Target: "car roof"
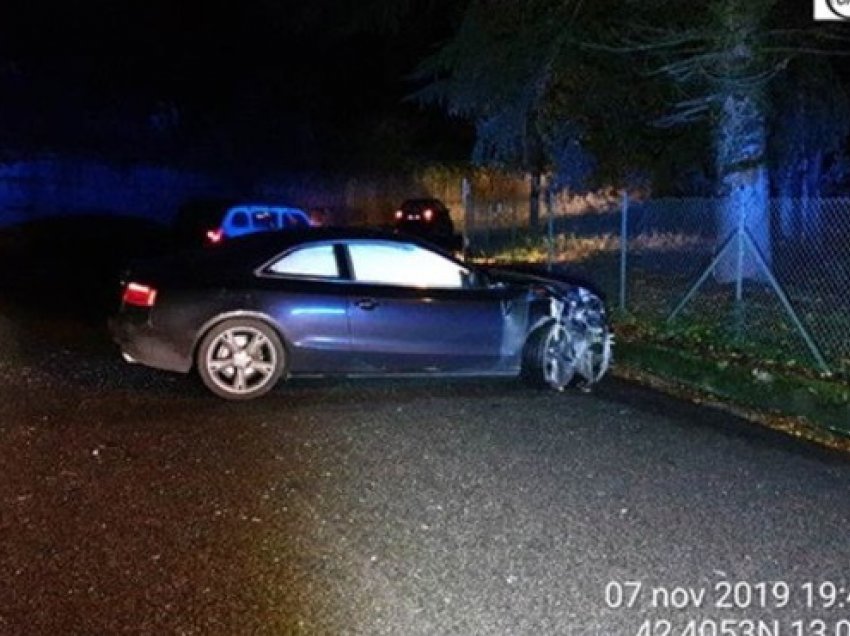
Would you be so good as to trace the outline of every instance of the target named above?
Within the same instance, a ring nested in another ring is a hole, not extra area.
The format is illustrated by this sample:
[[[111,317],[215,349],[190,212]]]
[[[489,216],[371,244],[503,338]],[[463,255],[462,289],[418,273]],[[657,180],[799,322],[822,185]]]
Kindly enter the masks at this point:
[[[292,247],[314,243],[353,240],[377,240],[401,243],[413,243],[442,254],[447,258],[457,261],[454,257],[437,246],[413,236],[395,234],[371,228],[310,227],[294,229],[252,233],[226,240],[222,243],[170,254],[134,262],[131,270],[143,273],[149,273],[168,279],[177,276],[183,276],[193,279],[199,276],[208,276],[214,273],[229,272],[240,278]]]
[[[277,231],[250,234],[230,239],[221,244],[208,248],[210,253],[253,254],[268,258],[291,247],[302,244],[329,241],[358,240],[380,240],[396,242],[415,243],[433,250],[444,252],[440,248],[414,236],[391,233],[373,228],[360,228],[323,226],[319,227],[299,228]]]
[[[250,211],[266,211],[271,212],[294,211],[301,211],[300,209],[292,206],[263,204],[243,204],[234,205],[229,207],[227,211],[235,211],[239,210]]]
[[[445,205],[440,199],[436,198],[415,198],[413,199],[407,199],[402,203],[402,207],[409,205],[434,205],[438,206],[445,207]]]
[[[250,214],[255,213],[280,214],[294,214],[306,217],[306,213],[302,209],[285,206],[275,206],[255,204],[240,204],[229,208],[226,212],[226,216],[242,212]]]

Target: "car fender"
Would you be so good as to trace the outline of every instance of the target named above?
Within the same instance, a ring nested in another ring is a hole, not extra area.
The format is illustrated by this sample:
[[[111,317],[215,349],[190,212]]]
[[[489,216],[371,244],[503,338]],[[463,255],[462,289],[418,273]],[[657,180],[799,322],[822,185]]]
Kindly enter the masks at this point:
[[[535,298],[531,304],[533,308],[530,314],[530,318],[526,336],[527,337],[542,326],[548,323],[561,321],[565,307],[565,302],[555,296],[551,296],[545,299]]]
[[[206,321],[196,333],[192,348],[192,360],[195,360],[197,353],[197,349],[204,336],[214,327],[223,321],[235,318],[249,318],[261,321],[268,325],[278,335],[285,350],[289,351],[290,347],[287,336],[281,329],[279,324],[269,315],[265,313],[251,310],[233,310],[220,313]]]

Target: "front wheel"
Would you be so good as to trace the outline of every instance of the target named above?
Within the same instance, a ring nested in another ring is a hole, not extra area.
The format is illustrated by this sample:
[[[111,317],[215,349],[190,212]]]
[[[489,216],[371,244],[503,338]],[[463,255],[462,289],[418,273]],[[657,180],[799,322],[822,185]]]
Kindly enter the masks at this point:
[[[229,319],[215,326],[204,336],[197,350],[196,363],[200,378],[208,389],[220,397],[230,400],[246,400],[261,396],[271,390],[284,372],[286,364],[286,354],[280,339],[273,329],[261,321],[250,319]]]
[[[540,387],[548,387],[561,392],[575,380],[576,384],[585,389],[597,382],[604,376],[610,366],[612,338],[607,326],[592,328],[586,324],[578,323],[570,327],[562,321],[551,321],[539,327],[529,335],[523,352],[522,377],[529,384]]]
[[[572,338],[565,325],[560,322],[552,322],[541,326],[531,333],[526,343],[523,354],[522,377],[528,384],[539,387],[549,387],[562,392],[572,381],[575,375],[576,364]]]

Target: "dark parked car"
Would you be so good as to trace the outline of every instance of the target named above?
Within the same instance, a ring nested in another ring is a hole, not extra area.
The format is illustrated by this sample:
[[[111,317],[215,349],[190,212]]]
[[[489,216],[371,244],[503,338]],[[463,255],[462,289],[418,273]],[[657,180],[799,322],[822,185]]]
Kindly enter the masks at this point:
[[[408,199],[394,212],[393,228],[396,232],[423,238],[432,243],[448,251],[457,252],[463,250],[463,237],[455,231],[454,225],[448,209],[440,199],[430,198]]]
[[[249,399],[268,392],[281,377],[304,375],[522,375],[528,382],[561,390],[574,381],[589,384],[598,381],[609,367],[611,341],[602,300],[587,288],[573,282],[509,271],[472,267],[416,239],[371,230],[313,229],[251,235],[224,243],[220,249],[182,253],[143,264],[126,273],[120,310],[110,321],[110,329],[126,360],[181,373],[196,369],[208,389],[227,399]]]

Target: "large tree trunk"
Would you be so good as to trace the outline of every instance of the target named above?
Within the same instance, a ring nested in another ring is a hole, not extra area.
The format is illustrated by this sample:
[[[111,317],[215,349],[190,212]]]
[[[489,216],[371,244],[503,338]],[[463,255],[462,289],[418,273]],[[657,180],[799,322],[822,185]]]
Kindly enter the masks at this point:
[[[754,64],[753,42],[757,39],[762,15],[754,7],[762,5],[742,5],[730,0],[725,0],[726,11],[722,12],[727,39],[725,48],[718,53],[724,56],[728,76],[720,83],[719,94],[721,99],[719,117],[715,133],[715,153],[718,176],[718,241],[720,245],[740,229],[747,230],[769,264],[771,251],[770,237],[768,173],[766,167],[766,127],[763,102],[763,92],[754,87],[758,84],[732,79],[746,74],[741,71],[752,71]],[[734,246],[718,264],[714,273],[718,282],[732,282],[741,279],[764,279],[764,274],[750,250],[736,240]]]
[[[768,197],[768,175],[764,164],[765,136],[764,118],[754,98],[743,96],[728,96],[724,104],[717,133],[717,158],[719,175],[718,230],[718,241],[720,245],[741,228],[748,232],[768,262],[770,258],[770,243]],[[747,250],[740,259],[737,244],[718,265],[714,272],[718,282],[731,282],[737,280],[738,275],[746,279],[759,279],[765,277],[753,255]]]

